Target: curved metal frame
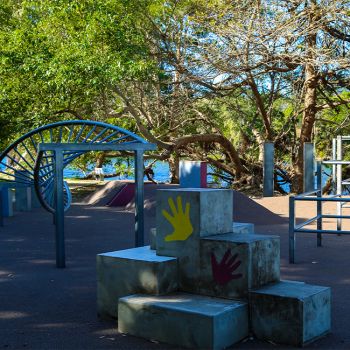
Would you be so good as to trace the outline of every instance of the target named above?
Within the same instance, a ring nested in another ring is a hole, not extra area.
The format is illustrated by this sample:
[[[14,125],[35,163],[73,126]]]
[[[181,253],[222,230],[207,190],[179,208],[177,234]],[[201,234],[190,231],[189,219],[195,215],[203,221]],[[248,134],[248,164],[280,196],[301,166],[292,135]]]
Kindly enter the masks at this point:
[[[2,152],[0,156],[0,164],[5,165],[9,169],[14,172],[13,174],[5,171],[0,170],[0,172],[14,178],[11,182],[17,182],[26,184],[29,186],[34,186],[40,202],[45,209],[54,214],[54,198],[53,194],[54,184],[54,156],[52,152],[46,151],[39,154],[38,147],[40,143],[55,143],[100,144],[130,144],[134,143],[149,144],[146,140],[127,130],[114,125],[102,122],[87,120],[72,120],[66,121],[58,122],[42,126],[27,133],[15,141]],[[64,167],[81,155],[88,151],[68,151],[64,153]],[[71,195],[67,183],[64,188],[64,202],[65,210],[68,209],[71,203]],[[4,162],[5,157],[9,158],[13,164],[9,165]],[[22,148],[25,155],[17,149]]]

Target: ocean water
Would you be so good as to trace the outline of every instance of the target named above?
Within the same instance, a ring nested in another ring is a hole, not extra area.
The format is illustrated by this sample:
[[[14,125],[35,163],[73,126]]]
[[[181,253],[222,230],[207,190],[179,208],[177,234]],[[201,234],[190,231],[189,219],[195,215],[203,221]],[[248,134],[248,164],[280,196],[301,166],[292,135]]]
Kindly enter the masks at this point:
[[[168,162],[162,161],[156,161],[152,166],[154,173],[154,178],[157,182],[164,183],[170,183],[170,174]],[[125,168],[129,168],[130,171],[115,177],[105,178],[106,181],[115,180],[134,180],[133,167],[134,169],[133,159],[129,160],[129,162],[125,161],[120,162]],[[68,179],[71,178],[84,178],[85,174],[81,170],[73,168],[69,166],[64,169],[64,178]],[[322,185],[325,185],[327,181],[331,175],[331,168],[329,167],[323,166],[322,181]],[[216,183],[222,187],[226,187],[228,186],[227,182],[223,181],[219,181],[215,179],[212,175],[208,175],[207,180],[208,183]],[[116,172],[115,168],[112,164],[108,164],[102,167],[105,174],[112,174]],[[281,186],[288,194],[290,191],[290,184],[285,184]],[[215,169],[208,164],[208,173],[214,173]],[[145,166],[147,166],[154,160],[145,160]],[[0,170],[5,170],[6,166],[2,163],[0,165]],[[94,165],[93,164],[88,168],[88,172],[93,171]],[[317,182],[315,176],[315,188]],[[112,163],[117,160],[112,159]],[[146,175],[143,179],[147,180]],[[6,159],[2,162],[6,163]]]
[[[170,174],[168,162],[162,161],[156,161],[152,166],[154,173],[154,178],[157,182],[166,183],[170,183]],[[122,162],[126,168],[128,165],[132,171],[129,175],[125,174],[115,177],[105,178],[106,181],[113,180],[134,180],[133,169],[133,160],[129,160],[129,164],[125,161]],[[67,167],[64,171],[64,178],[83,178],[85,174],[81,171]],[[207,183],[217,183],[222,187],[226,187],[228,186],[227,182],[223,181],[216,181],[212,175],[207,175]],[[331,173],[331,169],[326,169],[326,167],[323,167],[322,181],[323,185],[326,183]],[[115,173],[115,169],[111,164],[102,167],[105,174]],[[281,186],[288,194],[290,191],[290,184],[285,184]],[[208,173],[214,173],[215,169],[208,164]],[[145,161],[145,167],[153,161],[151,160]],[[93,171],[93,166],[89,167],[89,171]],[[315,176],[315,187],[317,182]],[[144,178],[146,181],[147,179],[145,176]]]
[[[152,168],[155,174],[154,179],[158,182],[170,182],[170,174],[168,162],[158,161],[153,164]],[[105,178],[106,181],[115,180],[134,180],[134,166],[133,161],[130,161],[129,164],[125,161],[121,162],[125,167],[130,169],[129,173],[125,173],[118,176]],[[78,169],[74,169],[68,166],[64,170],[64,178],[82,178],[86,175],[82,171]],[[110,164],[103,166],[103,170],[104,174],[112,174],[116,172],[114,166]],[[93,171],[94,167],[93,165],[88,168],[88,172]],[[146,161],[144,166],[148,166],[151,161]],[[145,180],[147,179],[145,175]]]
[[[170,173],[169,166],[168,162],[162,161],[156,161],[152,166],[154,173],[154,180],[161,183],[170,183]],[[134,180],[134,166],[133,161],[130,161],[129,164],[125,161],[123,161],[122,164],[130,169],[129,174],[126,173],[118,176],[105,178],[106,181],[115,180]],[[64,178],[82,178],[86,175],[80,170],[74,169],[68,166],[68,167],[64,169]],[[109,164],[102,167],[105,174],[112,174],[116,172],[114,167]],[[207,180],[208,183],[212,183],[215,182],[212,175],[208,175]],[[208,165],[208,172],[210,173],[214,172],[214,169]],[[145,161],[145,167],[152,162],[152,160]],[[227,186],[227,183],[223,182],[219,184],[224,187]],[[88,168],[89,172],[93,171],[94,167],[92,166]],[[143,179],[147,180],[146,175]]]

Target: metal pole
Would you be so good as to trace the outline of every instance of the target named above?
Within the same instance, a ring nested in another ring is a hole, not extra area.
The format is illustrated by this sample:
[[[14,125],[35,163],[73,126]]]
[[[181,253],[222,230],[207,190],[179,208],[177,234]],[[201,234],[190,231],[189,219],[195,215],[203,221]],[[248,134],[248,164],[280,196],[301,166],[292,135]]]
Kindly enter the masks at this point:
[[[332,194],[336,194],[336,174],[337,168],[335,164],[333,164],[332,167]],[[336,160],[337,156],[337,140],[338,139],[334,138],[332,140],[332,160]]]
[[[295,261],[295,234],[295,230],[294,232],[295,226],[295,200],[294,196],[290,196],[289,199],[289,263],[294,265]]]
[[[54,182],[55,186],[55,229],[56,251],[56,266],[59,268],[65,268],[65,249],[64,226],[64,212],[63,183],[63,150],[55,150],[55,178]]]
[[[314,144],[310,142],[305,142],[303,148],[303,157],[304,161],[303,162],[303,192],[309,192],[313,190],[314,190],[314,160],[315,162],[314,155]]]
[[[336,165],[337,170],[336,181],[336,194],[342,194],[342,167],[341,163]],[[337,136],[337,147],[336,145],[337,153],[337,159],[335,160],[342,160],[342,138],[341,136]],[[337,215],[341,216],[342,210],[341,206],[341,202],[337,202]],[[337,230],[341,232],[342,225],[342,221],[339,217],[337,220]]]
[[[317,192],[317,197],[322,197],[322,163],[319,161],[317,161],[317,188],[320,192]],[[317,217],[318,215],[317,224],[317,230],[322,230],[322,201],[317,201]],[[322,236],[321,232],[317,232],[317,246],[322,246]]]
[[[7,192],[8,191],[7,187],[4,187],[0,188],[0,226],[4,226],[4,208],[3,202],[5,197],[4,192],[4,188]]]
[[[271,197],[273,196],[274,188],[274,143],[270,142],[265,142],[264,145],[264,149],[263,176],[263,196],[266,197]]]
[[[139,247],[144,245],[144,180],[143,182],[144,174],[143,151],[137,150],[135,153],[135,181],[136,185],[135,202],[135,246]]]

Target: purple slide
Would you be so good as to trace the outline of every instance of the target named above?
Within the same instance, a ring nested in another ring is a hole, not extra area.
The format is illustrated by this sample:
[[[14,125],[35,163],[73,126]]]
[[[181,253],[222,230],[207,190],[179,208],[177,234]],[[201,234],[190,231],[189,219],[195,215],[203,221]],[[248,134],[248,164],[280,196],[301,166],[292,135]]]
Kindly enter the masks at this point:
[[[126,183],[122,188],[107,204],[109,206],[118,207],[125,206],[131,202],[134,198],[135,194],[135,183]]]

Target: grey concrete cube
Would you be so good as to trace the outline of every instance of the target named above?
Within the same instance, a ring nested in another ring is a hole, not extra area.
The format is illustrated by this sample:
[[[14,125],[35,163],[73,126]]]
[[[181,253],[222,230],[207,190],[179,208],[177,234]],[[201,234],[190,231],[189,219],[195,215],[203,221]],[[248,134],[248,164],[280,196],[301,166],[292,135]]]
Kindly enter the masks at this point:
[[[156,217],[157,241],[161,254],[169,250],[173,252],[172,246],[176,242],[182,242],[192,236],[203,237],[214,234],[232,232],[233,200],[233,192],[230,190],[197,188],[189,188],[185,189],[177,188],[179,189],[158,190],[156,195],[157,203]],[[185,224],[186,218],[181,222],[182,214],[186,212],[186,208],[188,208],[190,222],[193,230],[182,237],[173,235],[174,227],[164,213],[167,212],[169,216],[174,218],[174,222]],[[171,201],[174,204],[172,209]]]
[[[248,335],[248,307],[246,303],[242,302],[212,298],[189,294],[177,293],[159,297],[135,295],[119,299],[118,314],[118,328],[119,332],[156,340],[174,345],[198,349],[223,349],[239,341]]]
[[[117,318],[117,310],[118,298],[135,293],[157,294],[165,294],[177,290],[178,286],[178,278],[177,259],[171,257],[157,256],[154,250],[151,250],[149,246],[98,254],[97,257],[97,304],[98,314],[102,319]]]
[[[200,244],[200,237],[232,231],[233,199],[233,192],[230,190],[204,189],[188,189],[157,190],[156,227],[157,231],[156,238],[156,247],[158,255],[162,255],[171,256],[179,258],[179,280],[181,290],[185,291],[196,292],[200,269],[200,256],[199,252]]]
[[[199,287],[200,294],[217,296],[227,298],[248,297],[248,291],[271,282],[279,281],[280,275],[280,241],[278,236],[273,236],[252,234],[242,233],[244,234],[228,233],[230,234],[215,235],[201,239],[200,252],[200,278],[195,282]]]
[[[31,188],[32,187],[26,186],[17,185],[15,191],[15,209],[18,211],[30,211],[32,207],[32,201],[31,197],[32,193]]]
[[[2,203],[2,213],[3,217],[9,217],[13,216],[14,196],[14,190],[13,189],[8,187],[7,184],[0,184],[0,192]]]
[[[150,231],[149,235],[151,236],[149,236],[150,242],[150,249],[155,250],[156,250],[156,232],[157,232],[156,228],[151,228]]]
[[[42,206],[36,193],[34,186],[32,186],[31,189],[31,204],[33,208],[41,208]]]
[[[298,346],[302,346],[329,332],[331,325],[331,293],[330,288],[326,287],[311,285],[298,282],[281,281],[279,283],[263,287],[255,291],[250,292],[250,299],[251,321],[253,331],[256,337],[260,339],[267,339],[278,343]]]
[[[233,222],[232,225],[232,232],[235,233],[245,233],[254,234],[255,231],[253,223],[249,223]]]

